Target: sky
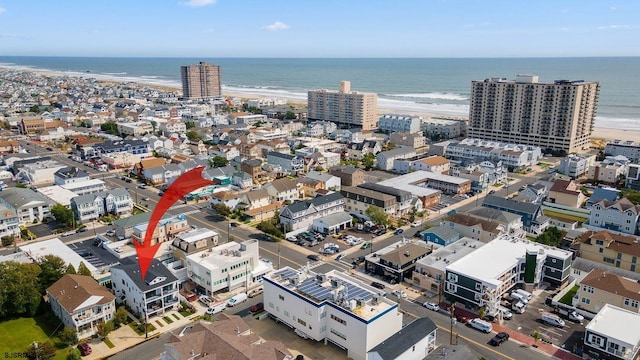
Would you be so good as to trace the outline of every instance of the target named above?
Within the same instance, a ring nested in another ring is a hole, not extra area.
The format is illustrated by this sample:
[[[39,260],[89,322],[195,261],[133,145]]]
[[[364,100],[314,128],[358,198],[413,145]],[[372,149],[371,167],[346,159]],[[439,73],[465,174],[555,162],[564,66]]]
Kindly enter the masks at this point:
[[[640,1],[576,0],[394,0],[140,0],[54,0],[0,0],[0,56],[88,56],[139,57],[417,57],[560,57],[583,56],[640,56]]]

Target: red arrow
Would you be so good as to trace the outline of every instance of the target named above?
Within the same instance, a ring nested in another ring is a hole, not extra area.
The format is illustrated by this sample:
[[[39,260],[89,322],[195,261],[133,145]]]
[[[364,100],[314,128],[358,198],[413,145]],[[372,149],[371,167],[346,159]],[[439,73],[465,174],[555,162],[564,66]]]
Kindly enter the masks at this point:
[[[138,241],[133,241],[137,253],[142,279],[144,280],[147,271],[160,245],[160,244],[151,245],[151,240],[158,223],[169,208],[186,195],[195,190],[214,183],[201,177],[202,172],[205,168],[203,165],[190,170],[178,177],[164,193],[153,212],[147,227],[143,244]]]

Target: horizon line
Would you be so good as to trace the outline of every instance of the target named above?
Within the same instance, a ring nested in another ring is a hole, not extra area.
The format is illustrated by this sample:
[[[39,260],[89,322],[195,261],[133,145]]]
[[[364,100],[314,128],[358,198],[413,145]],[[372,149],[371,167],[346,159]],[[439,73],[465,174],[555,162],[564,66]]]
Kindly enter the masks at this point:
[[[503,59],[579,59],[612,58],[640,58],[640,55],[622,55],[600,56],[497,56],[493,57],[477,56],[462,56],[458,57],[454,56],[414,57],[321,57],[279,57],[225,56],[220,57],[202,56],[102,56],[68,55],[0,55],[0,58],[8,58],[12,57],[17,58],[125,58],[148,59],[244,59],[285,59],[308,60],[350,60],[373,59],[405,59],[409,60],[414,59]]]

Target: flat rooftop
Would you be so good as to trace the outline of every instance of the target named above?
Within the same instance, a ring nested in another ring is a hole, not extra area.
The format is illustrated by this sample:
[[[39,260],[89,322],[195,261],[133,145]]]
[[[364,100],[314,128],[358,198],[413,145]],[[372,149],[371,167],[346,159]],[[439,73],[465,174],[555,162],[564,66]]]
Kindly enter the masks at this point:
[[[241,252],[242,244],[235,242],[227,242],[229,243],[222,244],[208,250],[201,251],[187,256],[187,259],[209,269],[225,268],[230,265],[237,264],[239,259],[250,257],[254,255],[244,249]],[[259,264],[253,264],[256,266]]]
[[[566,251],[506,235],[502,235],[486,244],[468,255],[448,265],[446,269],[498,287],[502,283],[498,279],[505,271],[516,266],[525,256],[528,251],[534,251],[540,254],[544,254],[563,259],[572,257],[571,252]]]
[[[617,340],[634,346],[640,343],[640,318],[640,314],[623,309],[609,304],[606,304],[589,323],[585,329],[604,335],[611,340]]]
[[[398,307],[397,303],[381,295],[379,290],[375,288],[336,270],[332,270],[324,274],[316,273],[312,271],[301,271],[295,270],[290,267],[286,267],[265,276],[268,280],[302,296],[315,303],[320,304],[324,303],[330,306],[336,307],[366,321],[370,320],[394,307]]]
[[[417,267],[427,267],[445,272],[446,267],[450,264],[470,254],[486,244],[482,242],[465,236],[457,241],[447,246],[436,248],[434,252],[417,261]]]
[[[219,235],[217,232],[208,228],[198,228],[194,229],[184,232],[180,233],[176,236],[181,240],[190,243],[209,238],[214,237]]]
[[[62,188],[70,191],[74,191],[74,189],[82,188],[87,187],[92,187],[102,185],[100,184],[104,185],[104,181],[103,181],[99,179],[91,179],[85,181],[69,183],[64,185],[60,185]]]
[[[82,261],[93,275],[99,273],[98,269],[66,245],[58,238],[54,238],[47,240],[22,246],[19,248],[36,262],[38,259],[47,255],[55,255],[59,257],[67,264],[72,264],[76,270]]]
[[[441,193],[441,191],[421,185],[414,184],[420,182],[424,184],[428,180],[423,177],[423,175],[418,174],[426,171],[416,171],[414,172],[394,177],[377,183],[379,185],[387,186],[393,188],[408,191],[413,195],[416,196],[430,197]],[[465,179],[463,180],[470,181]]]
[[[55,202],[60,204],[64,206],[70,206],[70,202],[72,198],[78,196],[77,194],[72,191],[57,185],[52,186],[37,188],[38,192],[49,198]]]

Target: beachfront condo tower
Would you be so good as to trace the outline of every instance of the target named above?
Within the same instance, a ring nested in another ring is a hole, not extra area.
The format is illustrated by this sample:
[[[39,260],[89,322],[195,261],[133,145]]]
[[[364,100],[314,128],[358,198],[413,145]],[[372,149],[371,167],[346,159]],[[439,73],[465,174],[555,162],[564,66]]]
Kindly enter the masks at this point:
[[[557,80],[551,83],[540,83],[537,75],[523,75],[519,74],[514,81],[501,78],[493,78],[472,82],[469,118],[469,137],[502,142],[526,144],[540,147],[544,149],[563,150],[569,153],[582,151],[589,148],[597,107],[599,92],[599,82]]]
[[[198,64],[186,66],[181,66],[181,75],[182,81],[183,97],[189,99],[210,99],[221,95],[221,85],[220,66],[208,64],[203,61]]]
[[[332,121],[342,128],[360,128],[363,130],[369,130],[377,128],[377,94],[373,93],[362,93],[350,91],[350,81],[341,81],[339,91],[330,91],[325,89],[313,90],[308,91],[308,118],[312,120]]]

